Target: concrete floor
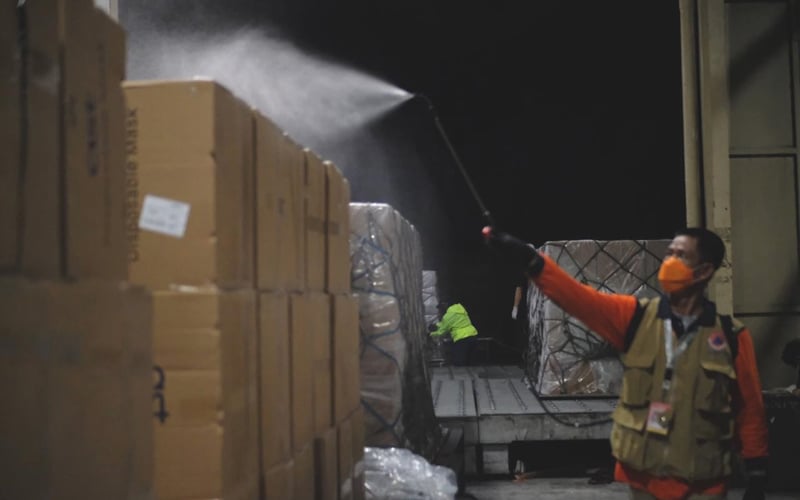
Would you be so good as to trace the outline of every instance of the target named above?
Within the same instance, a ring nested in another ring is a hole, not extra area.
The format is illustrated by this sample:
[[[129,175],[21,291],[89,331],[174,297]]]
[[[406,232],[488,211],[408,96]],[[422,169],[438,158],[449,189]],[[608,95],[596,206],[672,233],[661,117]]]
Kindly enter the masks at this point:
[[[466,487],[467,496],[458,496],[458,499],[493,500],[628,500],[627,487],[620,483],[594,485],[588,484],[588,478],[535,478],[519,483],[514,483],[511,479],[506,480],[498,479],[468,481]],[[767,493],[767,500],[800,500],[800,491],[787,493]],[[738,500],[742,498],[743,490],[734,488],[728,495],[729,500]]]

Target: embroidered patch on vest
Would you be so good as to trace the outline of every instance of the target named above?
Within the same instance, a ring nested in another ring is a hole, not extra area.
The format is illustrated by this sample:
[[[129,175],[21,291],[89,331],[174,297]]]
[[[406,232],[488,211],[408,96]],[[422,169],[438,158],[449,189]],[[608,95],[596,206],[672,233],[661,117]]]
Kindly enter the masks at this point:
[[[708,341],[709,346],[712,350],[716,351],[720,351],[724,350],[727,345],[727,342],[724,335],[721,331],[715,331],[709,336]]]

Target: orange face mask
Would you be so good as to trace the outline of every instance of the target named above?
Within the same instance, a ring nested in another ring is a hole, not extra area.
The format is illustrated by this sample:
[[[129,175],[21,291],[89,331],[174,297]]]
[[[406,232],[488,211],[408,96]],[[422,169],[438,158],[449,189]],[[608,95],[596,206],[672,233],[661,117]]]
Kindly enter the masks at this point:
[[[663,261],[659,270],[658,277],[660,283],[663,290],[668,293],[674,293],[682,290],[694,283],[694,271],[680,259],[671,255]]]

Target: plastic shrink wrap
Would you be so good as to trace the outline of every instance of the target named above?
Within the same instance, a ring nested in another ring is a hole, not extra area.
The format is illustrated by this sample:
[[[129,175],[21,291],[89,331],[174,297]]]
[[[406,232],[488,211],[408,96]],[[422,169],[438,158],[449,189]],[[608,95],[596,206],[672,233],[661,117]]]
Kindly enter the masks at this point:
[[[435,418],[430,388],[430,377],[425,360],[424,350],[427,343],[427,332],[422,294],[422,248],[417,230],[398,212],[388,204],[350,203],[352,289],[359,301],[361,343],[360,350],[361,396],[365,417],[366,445],[379,447],[394,446],[408,448],[424,457],[430,457],[438,443],[441,434]]]

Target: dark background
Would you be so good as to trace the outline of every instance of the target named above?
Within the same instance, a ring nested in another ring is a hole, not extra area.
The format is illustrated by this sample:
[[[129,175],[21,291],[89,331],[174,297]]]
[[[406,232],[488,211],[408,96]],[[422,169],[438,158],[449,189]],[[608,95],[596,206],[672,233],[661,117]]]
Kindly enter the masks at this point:
[[[353,201],[388,202],[421,231],[426,269],[437,269],[442,293],[465,304],[480,332],[512,344],[510,311],[516,275],[484,248],[479,232],[485,221],[433,119],[437,115],[496,225],[535,244],[564,239],[647,239],[668,237],[685,222],[683,179],[680,50],[678,1],[522,1],[469,2],[445,0],[408,1],[356,0],[120,0],[120,17],[129,34],[129,79],[212,76],[264,111],[303,144],[336,163],[350,180]]]

